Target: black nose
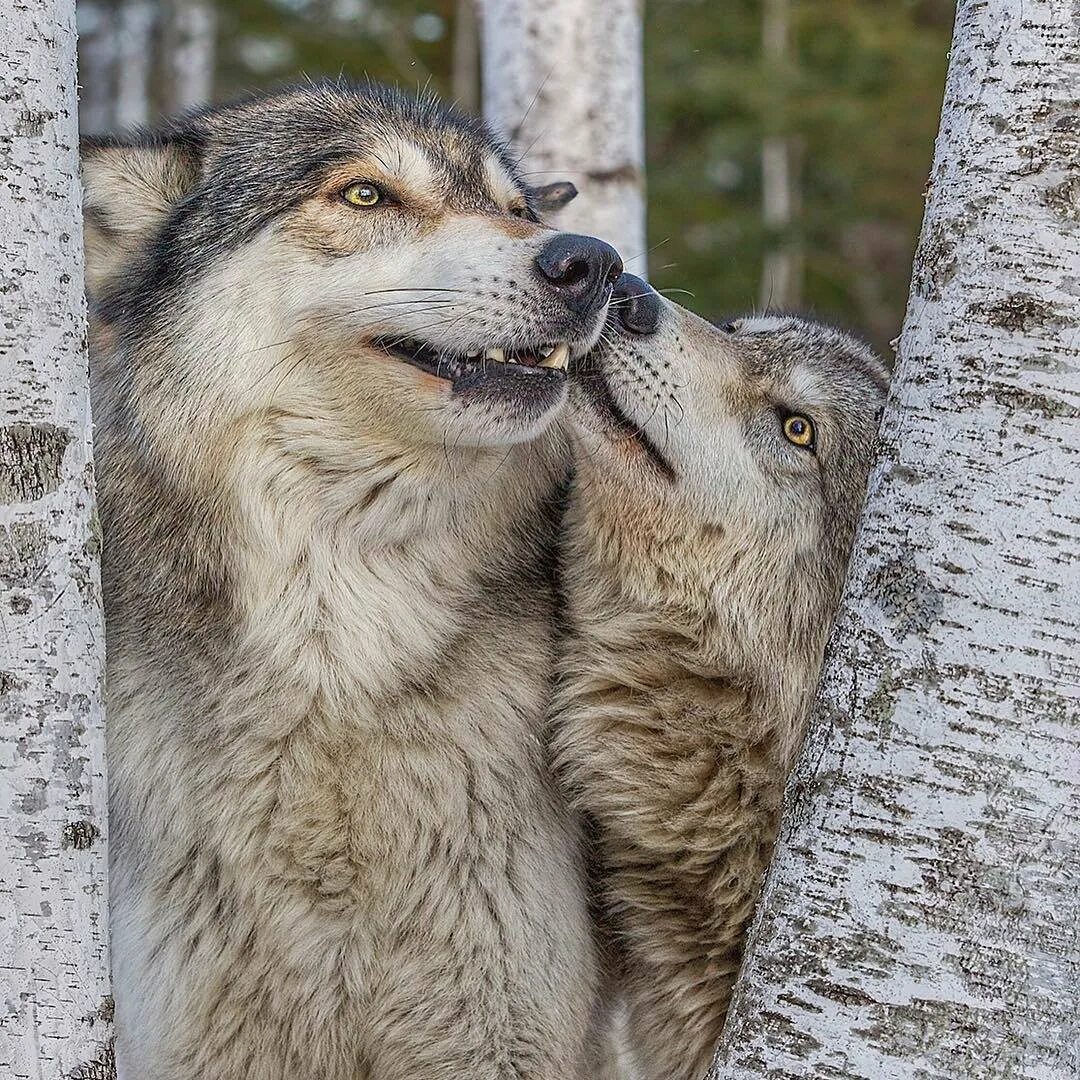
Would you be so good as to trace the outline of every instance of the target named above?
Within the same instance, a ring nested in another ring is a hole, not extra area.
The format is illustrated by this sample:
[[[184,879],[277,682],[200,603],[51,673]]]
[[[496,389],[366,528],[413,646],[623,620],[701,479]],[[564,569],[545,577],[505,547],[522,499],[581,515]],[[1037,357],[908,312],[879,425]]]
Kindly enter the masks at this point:
[[[566,233],[561,233],[549,240],[535,259],[536,267],[544,279],[561,295],[571,308],[583,315],[590,314],[607,300],[606,289],[613,284],[622,272],[622,262],[616,250],[608,244],[596,238]]]
[[[646,335],[655,333],[658,327],[660,318],[660,297],[645,281],[631,274],[623,273],[616,282],[613,289],[611,307],[616,312],[621,323],[626,329],[634,333]]]

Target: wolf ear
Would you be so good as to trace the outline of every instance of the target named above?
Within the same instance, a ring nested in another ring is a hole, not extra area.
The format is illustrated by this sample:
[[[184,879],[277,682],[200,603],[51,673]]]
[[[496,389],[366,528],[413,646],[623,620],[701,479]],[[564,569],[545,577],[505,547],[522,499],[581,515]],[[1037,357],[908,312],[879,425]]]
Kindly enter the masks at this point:
[[[142,248],[160,229],[172,207],[191,191],[198,181],[201,167],[199,148],[192,140],[151,139],[127,144],[109,139],[84,141],[81,148],[81,158],[84,199],[84,238],[86,254],[86,285],[91,297],[100,294],[123,268],[133,254]]]
[[[565,206],[577,196],[578,191],[575,185],[568,181],[560,181],[533,188],[531,193],[534,205],[540,212],[551,212],[559,210]]]

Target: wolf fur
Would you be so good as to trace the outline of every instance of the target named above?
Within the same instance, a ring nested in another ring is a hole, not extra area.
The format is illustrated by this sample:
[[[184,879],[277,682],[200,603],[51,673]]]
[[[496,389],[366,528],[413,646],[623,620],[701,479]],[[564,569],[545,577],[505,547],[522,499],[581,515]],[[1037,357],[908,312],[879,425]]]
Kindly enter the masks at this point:
[[[540,737],[553,663],[553,509],[565,479],[565,448],[548,430],[567,393],[558,372],[484,374],[468,389],[388,353],[406,336],[461,355],[488,345],[565,341],[580,354],[600,332],[606,295],[590,311],[572,310],[532,269],[536,253],[550,236],[535,216],[546,195],[528,188],[505,151],[481,126],[435,104],[368,87],[301,86],[181,118],[159,131],[88,144],[84,157],[93,383],[107,603],[112,935],[120,1075],[131,1080],[492,1080],[582,1077],[598,977],[575,822],[557,794]],[[344,204],[338,194],[351,180],[376,181],[388,196],[370,211]]]
[[[720,1035],[744,940],[777,830],[784,784],[807,717],[862,502],[876,420],[886,382],[885,370],[865,346],[838,331],[795,317],[747,318],[722,330],[662,301],[655,334],[628,333],[611,310],[609,331],[572,395],[575,472],[566,521],[560,574],[567,608],[552,726],[557,768],[570,800],[591,821],[596,881],[608,943],[612,1001],[630,1013],[623,1027],[641,1080],[701,1080]],[[818,438],[812,451],[784,438],[783,419],[791,413],[812,417]]]

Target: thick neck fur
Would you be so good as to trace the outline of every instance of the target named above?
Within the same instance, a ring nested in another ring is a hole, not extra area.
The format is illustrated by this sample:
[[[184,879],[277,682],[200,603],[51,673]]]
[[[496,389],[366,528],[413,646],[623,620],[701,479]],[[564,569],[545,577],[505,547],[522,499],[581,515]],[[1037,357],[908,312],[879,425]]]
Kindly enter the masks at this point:
[[[336,419],[322,410],[274,408],[182,434],[176,450],[147,435],[133,402],[110,391],[98,417],[108,593],[114,613],[110,628],[160,641],[163,661],[169,658],[168,637],[177,634],[200,647],[176,651],[223,669],[253,666],[297,692],[328,702],[387,698],[404,682],[414,685],[440,664],[448,644],[466,626],[479,596],[504,574],[526,578],[545,563],[551,536],[547,508],[560,481],[561,450],[554,440],[490,449],[402,445],[369,437],[361,450],[335,439]]]
[[[605,680],[644,679],[640,671],[632,674],[633,656],[650,671],[648,678],[658,685],[693,678],[730,684],[746,695],[748,725],[761,725],[780,737],[785,759],[793,752],[815,689],[828,629],[827,614],[835,604],[839,576],[824,570],[820,551],[806,551],[743,528],[697,523],[643,507],[628,493],[617,503],[606,490],[577,478],[566,516],[561,572],[575,647],[588,649],[588,660],[570,655],[564,665],[573,681],[575,668]]]

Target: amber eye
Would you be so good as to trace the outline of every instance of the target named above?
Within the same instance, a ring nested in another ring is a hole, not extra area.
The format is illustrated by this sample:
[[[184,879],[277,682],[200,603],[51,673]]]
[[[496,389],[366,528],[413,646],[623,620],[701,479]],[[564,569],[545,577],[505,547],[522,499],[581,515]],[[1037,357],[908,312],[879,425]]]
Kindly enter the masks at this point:
[[[379,189],[370,183],[362,182],[352,182],[341,193],[341,198],[350,205],[363,208],[369,208],[379,203],[382,198],[382,194]]]
[[[783,429],[785,437],[794,445],[805,448],[812,448],[815,441],[815,432],[813,422],[806,417],[799,415],[790,415],[783,421]]]
[[[510,215],[518,218],[527,219],[531,216],[527,206],[514,206],[509,208],[509,213]]]

